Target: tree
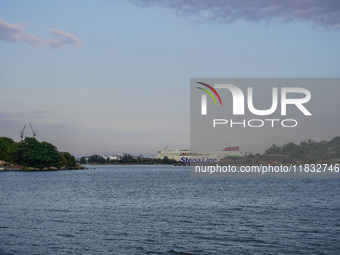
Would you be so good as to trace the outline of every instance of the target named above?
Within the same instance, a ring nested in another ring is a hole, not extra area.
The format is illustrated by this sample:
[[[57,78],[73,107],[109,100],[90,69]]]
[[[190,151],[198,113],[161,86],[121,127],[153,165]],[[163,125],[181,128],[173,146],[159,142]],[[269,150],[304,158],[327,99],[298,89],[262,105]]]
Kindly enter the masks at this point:
[[[20,142],[18,145],[17,156],[17,160],[18,164],[26,166],[30,166],[38,168],[48,167],[55,166],[55,167],[59,165],[60,156],[55,146],[49,143],[45,142],[40,142],[34,138],[26,137],[24,141]]]
[[[335,155],[335,157],[340,158],[340,137],[334,137],[329,143],[333,150]]]
[[[3,160],[7,162],[15,162],[16,159],[15,154],[15,153],[17,149],[17,143],[16,143],[10,138],[4,137],[0,137],[0,160]]]
[[[120,161],[122,163],[134,163],[136,162],[136,158],[135,160],[130,154],[127,154],[125,153]]]
[[[281,154],[282,152],[282,148],[274,144],[270,147],[270,148],[265,151],[266,154]]]
[[[86,158],[85,157],[81,157],[80,160],[81,165],[82,164],[86,164],[87,162]]]
[[[103,157],[99,155],[93,155],[89,158],[88,162],[91,163],[97,163],[101,164],[106,163],[106,159]]]
[[[173,164],[174,162],[174,161],[170,159],[166,156],[164,156],[162,160],[162,163],[165,164]]]
[[[76,166],[76,162],[74,156],[73,156],[68,152],[59,152],[60,159],[59,162],[59,167],[72,167]]]

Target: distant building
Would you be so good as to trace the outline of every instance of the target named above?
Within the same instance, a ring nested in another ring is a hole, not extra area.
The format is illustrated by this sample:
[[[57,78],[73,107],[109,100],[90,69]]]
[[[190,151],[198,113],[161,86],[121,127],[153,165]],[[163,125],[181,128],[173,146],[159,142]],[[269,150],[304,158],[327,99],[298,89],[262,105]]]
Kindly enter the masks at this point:
[[[260,155],[259,162],[260,164],[264,164],[269,165],[267,164],[274,165],[278,165],[282,164],[287,160],[287,156],[282,154],[266,154],[261,156]]]
[[[240,151],[238,146],[229,147],[231,146],[224,148],[223,150],[219,150],[207,151],[208,150],[201,151],[199,150],[195,151],[191,151],[187,149],[183,149],[169,150],[167,147],[166,149],[162,151],[158,151],[158,154],[156,158],[162,159],[165,157],[176,160],[177,161],[181,161],[185,160],[187,163],[188,161],[187,160],[202,159],[200,160],[214,159],[218,162],[223,158],[240,158],[244,157],[244,154]]]
[[[308,164],[309,162],[309,160],[301,159],[292,159],[292,164]]]
[[[111,161],[117,161],[121,160],[121,156],[119,155],[103,155],[102,158],[103,156],[106,160]]]

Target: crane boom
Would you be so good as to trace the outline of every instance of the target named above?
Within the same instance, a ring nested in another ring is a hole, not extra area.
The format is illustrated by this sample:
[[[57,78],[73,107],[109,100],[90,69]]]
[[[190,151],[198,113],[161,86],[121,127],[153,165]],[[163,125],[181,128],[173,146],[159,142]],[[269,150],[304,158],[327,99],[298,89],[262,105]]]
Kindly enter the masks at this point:
[[[36,136],[36,132],[33,128],[31,122],[29,122],[34,139]]]
[[[25,135],[25,131],[26,125],[25,123],[24,128],[20,131],[20,135],[22,142],[23,140]]]

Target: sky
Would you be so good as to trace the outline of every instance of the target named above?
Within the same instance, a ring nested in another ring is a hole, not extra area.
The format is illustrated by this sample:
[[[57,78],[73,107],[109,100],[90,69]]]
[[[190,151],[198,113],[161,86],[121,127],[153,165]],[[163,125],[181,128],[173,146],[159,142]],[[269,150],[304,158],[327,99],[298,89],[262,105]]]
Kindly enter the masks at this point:
[[[76,156],[99,154],[114,154],[129,153],[135,155],[156,155],[158,150],[165,148],[188,148],[190,143],[190,78],[201,77],[255,77],[316,77],[320,78],[339,77],[340,63],[340,1],[293,0],[281,1],[263,0],[259,1],[211,0],[176,0],[172,1],[150,0],[70,0],[49,1],[39,0],[25,1],[0,1],[0,87],[1,91],[0,108],[0,136],[10,137],[16,141],[20,141],[20,130],[31,122],[37,133],[37,140],[51,142],[61,151],[67,151]],[[335,132],[320,136],[310,132],[312,140],[329,139],[340,134]],[[264,144],[253,151],[263,153],[268,144]],[[33,136],[29,126],[26,130],[26,136]],[[305,138],[310,133],[306,129]]]

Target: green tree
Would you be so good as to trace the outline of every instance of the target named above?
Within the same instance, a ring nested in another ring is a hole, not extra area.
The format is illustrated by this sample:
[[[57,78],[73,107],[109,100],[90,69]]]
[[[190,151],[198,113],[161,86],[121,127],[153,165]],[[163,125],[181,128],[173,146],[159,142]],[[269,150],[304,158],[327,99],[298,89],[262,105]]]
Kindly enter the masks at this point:
[[[174,161],[170,159],[166,156],[164,156],[162,160],[162,163],[165,164],[173,164],[174,162]]]
[[[332,149],[334,152],[336,158],[340,158],[340,137],[334,137],[329,143],[332,148]]]
[[[17,143],[13,140],[10,138],[4,137],[0,137],[0,160],[3,160],[7,162],[15,162],[16,158],[15,155],[17,148]]]
[[[102,164],[106,163],[106,159],[103,157],[99,155],[93,155],[89,158],[88,162],[91,163],[95,163]]]
[[[87,162],[86,158],[85,157],[81,157],[80,160],[81,165],[82,164],[86,164]]]
[[[136,163],[137,160],[133,158],[134,157],[129,154],[127,154],[125,153],[120,161],[122,163]]]
[[[73,156],[68,152],[59,152],[60,159],[59,162],[59,167],[72,167],[76,166],[76,162],[74,156]]]
[[[34,138],[26,137],[25,140],[19,143],[17,153],[17,160],[18,164],[26,166],[30,166],[38,168],[48,167],[55,166],[55,167],[59,165],[60,156],[55,146],[47,142],[40,142]]]
[[[266,154],[281,154],[282,152],[282,148],[274,144],[270,147],[270,148],[265,151]]]

